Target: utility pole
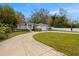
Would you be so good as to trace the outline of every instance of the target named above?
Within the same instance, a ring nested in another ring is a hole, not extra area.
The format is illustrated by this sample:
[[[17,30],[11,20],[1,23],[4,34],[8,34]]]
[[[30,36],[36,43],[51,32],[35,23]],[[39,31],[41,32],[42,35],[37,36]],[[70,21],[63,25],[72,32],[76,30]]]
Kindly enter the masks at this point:
[[[71,31],[73,31],[73,24],[78,22],[76,21],[78,20],[73,20],[75,21],[71,21]]]
[[[71,24],[71,31],[73,31],[73,21]]]

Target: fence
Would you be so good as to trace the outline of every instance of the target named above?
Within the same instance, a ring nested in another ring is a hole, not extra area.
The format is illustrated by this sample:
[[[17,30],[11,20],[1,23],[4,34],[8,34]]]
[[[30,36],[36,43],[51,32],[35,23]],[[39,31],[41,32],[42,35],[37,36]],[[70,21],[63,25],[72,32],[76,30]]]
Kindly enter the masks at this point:
[[[51,27],[52,30],[63,31],[71,31],[71,28],[57,28]],[[72,31],[79,32],[79,28],[73,28]]]

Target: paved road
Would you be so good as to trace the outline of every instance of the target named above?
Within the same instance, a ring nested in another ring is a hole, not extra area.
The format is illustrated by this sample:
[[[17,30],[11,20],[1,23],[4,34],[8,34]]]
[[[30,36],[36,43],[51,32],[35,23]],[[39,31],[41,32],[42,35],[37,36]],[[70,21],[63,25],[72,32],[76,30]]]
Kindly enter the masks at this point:
[[[23,34],[12,38],[2,42],[0,42],[0,56],[63,56],[64,54],[57,51],[55,49],[41,43],[33,39],[32,36],[38,32],[30,32],[32,33]]]

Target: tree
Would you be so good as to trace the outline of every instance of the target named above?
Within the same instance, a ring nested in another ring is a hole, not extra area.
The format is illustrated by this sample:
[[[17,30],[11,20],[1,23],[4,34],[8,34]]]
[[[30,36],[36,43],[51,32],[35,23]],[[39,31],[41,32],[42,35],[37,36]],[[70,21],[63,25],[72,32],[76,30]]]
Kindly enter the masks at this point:
[[[52,25],[53,21],[51,16],[48,16],[47,20],[46,18],[46,22],[49,26],[50,28]]]
[[[46,23],[46,19],[48,16],[49,11],[46,10],[46,9],[40,8],[42,9],[36,10],[33,12],[32,11],[33,15],[32,13],[31,18],[30,22],[35,23]]]
[[[61,28],[69,26],[68,25],[68,18],[66,17],[67,15],[67,11],[63,9],[59,9],[59,15],[56,15],[56,14],[52,16],[53,24],[54,27],[61,27]]]
[[[67,15],[67,10],[66,10],[62,8],[59,9],[60,16],[62,16],[66,17]]]
[[[57,21],[58,18],[56,14],[52,16],[51,15],[52,21],[52,25],[54,28]]]
[[[17,18],[17,23],[22,25],[23,24],[25,23],[25,19],[24,14],[20,13],[22,12],[17,12],[16,16]]]
[[[16,27],[17,20],[16,15],[16,13],[13,8],[7,5],[5,6],[0,6],[0,23],[7,24],[8,24],[8,27],[9,25],[12,29]]]

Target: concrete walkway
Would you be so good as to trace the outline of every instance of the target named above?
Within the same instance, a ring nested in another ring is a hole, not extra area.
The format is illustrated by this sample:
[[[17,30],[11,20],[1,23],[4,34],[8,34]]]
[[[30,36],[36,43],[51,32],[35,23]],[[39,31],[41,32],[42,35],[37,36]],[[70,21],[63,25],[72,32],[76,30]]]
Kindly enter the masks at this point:
[[[59,52],[52,48],[37,41],[32,38],[33,35],[37,33],[38,32],[30,32],[32,33],[23,34],[12,38],[2,42],[0,42],[0,56],[63,56],[64,54]]]

